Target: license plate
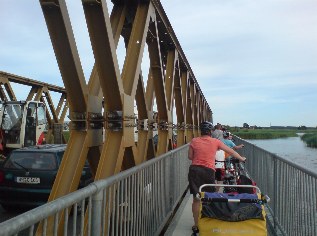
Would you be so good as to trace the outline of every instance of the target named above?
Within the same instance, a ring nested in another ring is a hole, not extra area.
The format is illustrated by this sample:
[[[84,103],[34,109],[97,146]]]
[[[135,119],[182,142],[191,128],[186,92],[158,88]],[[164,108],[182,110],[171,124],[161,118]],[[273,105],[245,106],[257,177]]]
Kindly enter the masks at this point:
[[[16,177],[16,182],[19,183],[34,184],[39,184],[40,182],[40,178],[36,177]]]

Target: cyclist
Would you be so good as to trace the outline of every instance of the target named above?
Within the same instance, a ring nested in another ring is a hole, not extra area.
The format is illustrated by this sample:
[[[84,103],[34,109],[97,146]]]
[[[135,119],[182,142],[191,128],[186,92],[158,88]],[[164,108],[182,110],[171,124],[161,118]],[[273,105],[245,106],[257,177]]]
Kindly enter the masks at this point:
[[[223,132],[225,132],[221,129],[223,128],[221,124],[220,123],[216,123],[218,124],[214,127],[214,129],[212,133],[212,137],[220,140],[223,140]]]
[[[241,156],[236,152],[232,149],[227,146],[221,141],[215,138],[211,138],[211,134],[213,129],[212,123],[205,121],[200,124],[201,136],[192,139],[189,146],[188,157],[192,162],[189,168],[188,178],[189,182],[190,192],[193,196],[192,210],[194,221],[194,225],[192,228],[194,234],[199,232],[198,227],[198,219],[199,215],[200,201],[197,195],[199,192],[199,187],[204,184],[215,184],[215,161],[216,151],[220,149],[226,152],[235,157],[241,161],[245,161],[247,159]],[[208,191],[215,191],[214,187],[209,189]]]
[[[232,135],[229,131],[225,131],[223,134],[223,138],[225,139],[221,140],[225,143],[224,144],[233,149],[236,150],[243,148],[244,146],[243,144],[237,145],[232,141]],[[226,166],[230,166],[230,162],[231,158],[230,154],[226,153]]]
[[[229,131],[225,131],[223,134],[223,138],[225,139],[221,140],[228,146],[231,148],[234,148],[232,149],[237,150],[243,148],[244,146],[243,144],[237,145],[232,141],[232,135]]]

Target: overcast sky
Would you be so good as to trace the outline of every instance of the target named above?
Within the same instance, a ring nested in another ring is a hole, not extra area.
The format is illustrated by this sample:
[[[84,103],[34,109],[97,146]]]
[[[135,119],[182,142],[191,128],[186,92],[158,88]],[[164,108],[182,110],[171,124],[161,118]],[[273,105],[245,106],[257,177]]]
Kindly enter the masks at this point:
[[[293,126],[305,125],[317,127],[317,13],[317,0],[311,0],[161,0],[162,4],[207,101],[213,112],[214,122],[236,126],[242,126],[246,121],[249,125],[266,126],[274,125]],[[12,0],[0,0],[0,70],[61,86],[63,85],[41,9],[38,1]],[[85,76],[89,77],[94,61],[81,6],[77,0],[68,0],[67,3]],[[18,87],[14,91],[20,99],[25,99],[28,90]]]

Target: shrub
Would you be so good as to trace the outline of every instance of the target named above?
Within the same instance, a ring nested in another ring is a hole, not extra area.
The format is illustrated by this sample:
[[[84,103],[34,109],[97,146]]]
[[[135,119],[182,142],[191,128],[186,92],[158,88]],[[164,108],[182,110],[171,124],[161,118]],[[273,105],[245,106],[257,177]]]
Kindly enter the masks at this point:
[[[308,147],[312,147],[317,148],[317,134],[315,133],[306,133],[308,134],[304,134],[301,138],[306,144]]]

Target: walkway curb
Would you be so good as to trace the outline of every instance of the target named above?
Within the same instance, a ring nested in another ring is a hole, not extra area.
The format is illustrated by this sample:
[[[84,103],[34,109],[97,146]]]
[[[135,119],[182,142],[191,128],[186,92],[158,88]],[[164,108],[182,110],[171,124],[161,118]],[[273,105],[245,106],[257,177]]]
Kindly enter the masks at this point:
[[[191,207],[192,209],[192,199],[191,195],[188,190],[177,212],[171,222],[169,226],[164,235],[167,236],[179,236],[190,235],[192,232],[191,228],[194,223],[193,221],[192,212]]]

